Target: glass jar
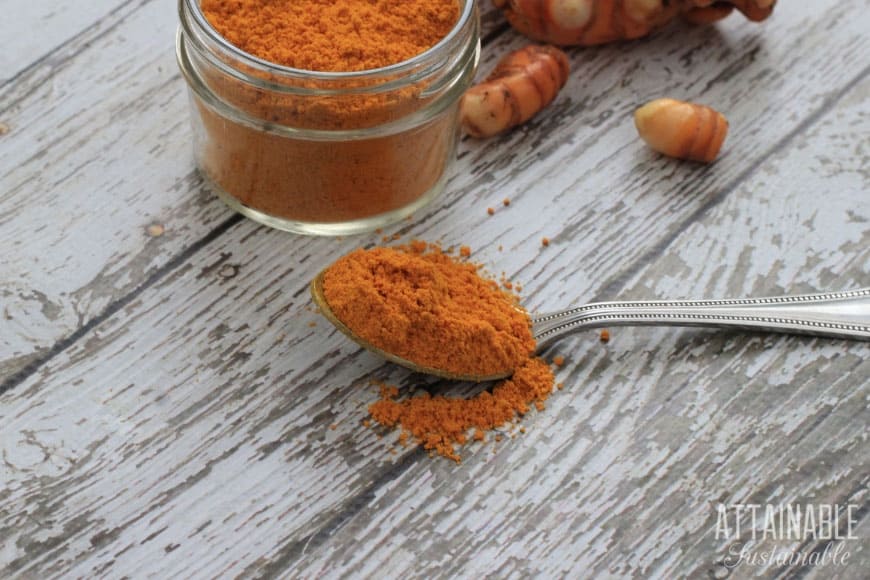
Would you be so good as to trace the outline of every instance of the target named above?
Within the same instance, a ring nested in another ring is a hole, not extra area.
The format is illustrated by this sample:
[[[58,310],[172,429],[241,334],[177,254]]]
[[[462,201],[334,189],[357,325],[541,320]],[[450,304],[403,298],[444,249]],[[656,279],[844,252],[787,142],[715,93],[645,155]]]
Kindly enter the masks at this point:
[[[284,230],[305,234],[340,235],[371,230],[403,219],[433,199],[443,190],[456,150],[459,128],[458,111],[460,98],[473,80],[480,53],[479,22],[475,0],[459,0],[460,16],[455,26],[440,42],[412,59],[390,66],[359,72],[312,72],[274,64],[245,53],[222,38],[203,16],[198,0],[179,0],[180,26],[177,37],[177,60],[190,89],[196,163],[214,190],[230,207],[261,223]]]

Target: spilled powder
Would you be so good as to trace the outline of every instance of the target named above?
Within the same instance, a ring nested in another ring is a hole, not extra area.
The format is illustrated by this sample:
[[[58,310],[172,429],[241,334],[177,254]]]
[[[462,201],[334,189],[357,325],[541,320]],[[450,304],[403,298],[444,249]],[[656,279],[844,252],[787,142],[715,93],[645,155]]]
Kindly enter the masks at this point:
[[[369,410],[371,417],[378,423],[386,427],[401,429],[400,442],[411,438],[425,449],[459,462],[460,456],[455,448],[466,443],[471,432],[473,440],[482,441],[485,437],[484,432],[500,427],[527,413],[533,404],[538,410],[543,409],[544,402],[553,390],[554,376],[550,366],[540,358],[528,358],[515,372],[511,378],[497,383],[491,392],[485,391],[469,399],[430,395],[426,393],[406,399],[398,399],[398,388],[382,386],[380,400],[370,405]]]

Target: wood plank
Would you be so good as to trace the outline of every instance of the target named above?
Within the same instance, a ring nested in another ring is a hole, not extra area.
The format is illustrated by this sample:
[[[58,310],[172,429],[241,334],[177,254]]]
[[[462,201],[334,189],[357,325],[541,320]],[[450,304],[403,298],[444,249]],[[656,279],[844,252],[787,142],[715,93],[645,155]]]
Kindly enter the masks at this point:
[[[657,412],[657,400],[694,413],[700,426],[709,392],[678,391],[670,403],[666,373],[679,371],[704,385],[741,369],[739,361],[717,367],[694,335],[669,332],[613,356],[594,343],[585,359],[572,354],[577,363],[613,380],[590,391],[568,388],[579,397],[534,417],[568,437],[566,421],[584,433],[562,449],[545,424],[535,426],[521,448],[501,447],[524,462],[485,461],[492,449],[471,450],[463,467],[425,460],[418,454],[389,455],[382,441],[356,425],[374,394],[365,385],[371,376],[410,384],[408,376],[360,352],[322,326],[308,309],[305,282],[331,257],[376,236],[339,240],[295,238],[242,222],[233,225],[62,352],[15,389],[0,397],[0,440],[15,442],[0,474],[0,534],[12,539],[2,561],[6,572],[49,573],[212,574],[287,568],[303,555],[334,553],[342,534],[384,521],[404,527],[385,546],[404,544],[389,560],[385,551],[376,554],[384,566],[407,566],[413,527],[429,525],[400,511],[373,516],[370,507],[381,498],[438,489],[443,496],[427,509],[448,514],[430,525],[433,532],[451,530],[459,505],[448,499],[471,483],[468,474],[481,469],[507,486],[469,502],[484,510],[473,518],[510,506],[524,484],[529,495],[564,481],[568,495],[554,496],[557,510],[541,505],[532,518],[575,512],[573,474],[588,449],[594,460],[589,478],[605,471],[613,453],[624,450],[617,474],[652,474],[655,458],[669,459],[668,434],[688,440],[672,461],[703,456],[703,441],[727,442],[707,425],[698,447],[691,447],[690,424],[652,423],[650,433],[665,432],[647,448],[634,447],[629,428]],[[567,99],[529,128],[486,144],[466,143],[444,207],[434,207],[416,224],[395,228],[409,234],[471,244],[492,268],[522,278],[535,308],[621,286],[620,273],[651,267],[694,218],[723,207],[748,171],[762,169],[731,153],[708,171],[656,158],[637,143],[630,128],[612,118],[629,111],[628,98],[611,93],[641,57],[612,48],[575,53],[574,92],[581,77],[597,100]],[[732,120],[741,122],[728,144],[732,151],[770,151],[819,118],[862,70],[856,65],[828,69],[818,65],[832,54],[853,55],[867,49],[860,18],[846,8],[826,6],[841,34],[833,36],[806,14],[778,20],[782,29],[776,36],[730,22],[722,30],[728,41],[752,51],[764,37],[765,59],[791,65],[790,76],[767,72],[770,63],[753,60],[728,83],[714,82],[723,70],[686,69],[658,90],[671,90],[701,75],[710,86],[708,96],[728,105]],[[672,31],[642,43],[644,58],[669,62],[689,46],[717,53],[700,31],[690,32],[691,44]],[[770,343],[733,337],[733,350],[750,355]],[[604,509],[625,496],[603,496],[581,523],[603,517]],[[566,517],[540,549],[557,549],[571,520]],[[499,511],[478,540],[490,539],[512,514]],[[507,194],[515,202],[489,219],[484,210]],[[752,93],[768,105],[761,111],[746,99],[745,82],[758,77]],[[855,354],[840,346],[829,352],[832,360],[852,360]],[[641,86],[654,93],[650,79],[627,80],[630,94]],[[608,443],[608,420],[627,430]],[[544,233],[557,242],[544,252],[536,241]],[[742,370],[759,385],[767,368],[759,361],[758,375]],[[734,413],[725,383],[723,414]],[[751,61],[738,53],[720,65]],[[616,201],[598,191],[621,191],[624,199]],[[649,489],[659,493],[666,484],[652,478]],[[610,540],[600,537],[590,550],[603,550]],[[685,366],[655,366],[660,357]],[[661,252],[649,256],[648,250],[666,241]],[[436,547],[461,553],[461,547],[444,544]],[[761,118],[769,119],[764,131],[756,129]],[[675,182],[692,191],[668,190]],[[835,364],[824,376],[842,374]],[[588,491],[612,492],[600,484]],[[330,566],[344,566],[337,555]]]
[[[7,329],[0,341],[0,377],[16,372],[64,336],[69,336],[118,299],[130,293],[173,258],[202,239],[232,215],[203,190],[193,166],[186,98],[172,49],[176,14],[159,1],[130,7],[109,26],[109,33],[78,39],[66,47],[56,68],[51,60],[0,91],[0,108],[12,131],[1,138],[21,145],[5,149],[0,164],[0,247],[5,249],[0,265],[4,274],[3,307]],[[166,234],[158,239],[148,235],[147,226],[153,223],[165,224]]]
[[[4,0],[0,5],[0,13],[8,16],[0,20],[0,37],[3,41],[4,50],[0,56],[0,86],[10,81],[27,69],[44,60],[52,60],[56,52],[78,35],[85,34],[94,37],[93,32],[100,33],[113,18],[112,13],[125,4],[120,0],[97,0],[80,4],[45,2],[23,2],[19,0]]]

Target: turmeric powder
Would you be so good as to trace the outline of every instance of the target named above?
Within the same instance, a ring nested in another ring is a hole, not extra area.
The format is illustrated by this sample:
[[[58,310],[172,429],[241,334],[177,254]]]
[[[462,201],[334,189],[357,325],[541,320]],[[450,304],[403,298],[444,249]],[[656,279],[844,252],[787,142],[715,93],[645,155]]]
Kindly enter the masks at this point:
[[[426,449],[457,461],[461,458],[454,447],[466,443],[472,429],[474,440],[483,440],[484,432],[502,425],[525,413],[533,406],[540,409],[554,387],[553,372],[544,360],[534,356],[535,342],[531,334],[529,315],[517,305],[517,297],[502,290],[497,283],[480,275],[480,267],[449,255],[436,246],[416,240],[407,246],[353,251],[325,270],[323,281],[323,294],[332,312],[353,332],[375,346],[423,366],[447,369],[456,374],[491,375],[505,368],[515,369],[512,377],[469,399],[425,395],[398,400],[399,389],[381,384],[381,398],[369,407],[370,417],[383,426],[401,428],[400,441],[412,438]]]
[[[335,316],[358,336],[374,346],[421,366],[440,369],[455,375],[499,375],[506,369],[515,369],[527,360],[535,349],[529,315],[518,306],[516,297],[504,292],[495,281],[482,278],[478,273],[479,266],[453,258],[436,246],[416,241],[406,247],[359,249],[341,258],[326,270],[323,277],[323,295]]]
[[[298,69],[337,72],[363,71],[383,67],[409,59],[434,45],[448,33],[457,21],[459,8],[456,0],[373,0],[365,2],[354,0],[236,0],[230,3],[223,0],[202,0],[201,7],[204,15],[223,37],[239,48],[266,61]]]
[[[401,220],[435,197],[443,188],[457,143],[458,101],[472,79],[477,60],[479,32],[473,0],[411,0],[399,3],[387,0],[233,0],[182,0],[182,33],[178,59],[193,94],[197,165],[216,191],[232,208],[262,223],[291,231],[337,235],[363,231]]]

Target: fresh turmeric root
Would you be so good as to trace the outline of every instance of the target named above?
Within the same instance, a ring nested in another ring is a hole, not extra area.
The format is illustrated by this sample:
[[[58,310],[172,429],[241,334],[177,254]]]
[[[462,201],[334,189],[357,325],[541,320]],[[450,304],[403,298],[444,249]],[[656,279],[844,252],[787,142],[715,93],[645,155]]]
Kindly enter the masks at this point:
[[[734,7],[752,21],[762,21],[772,13],[776,0],[729,0],[725,1],[705,0],[493,0],[495,6],[502,9],[511,25],[521,33],[534,40],[559,45],[595,45],[619,40],[639,38],[662,26],[682,13],[692,22],[707,23],[727,17]]]
[[[669,156],[708,163],[715,159],[727,135],[728,123],[724,116],[710,107],[669,99],[658,99],[648,103],[637,110],[634,116],[637,129],[641,137],[652,149]]]
[[[734,9],[733,5],[728,3],[720,2],[708,6],[693,8],[682,13],[682,15],[685,20],[693,24],[701,25],[713,23],[729,16]]]
[[[467,133],[474,137],[483,138],[493,136],[528,120],[553,100],[566,82],[569,71],[569,62],[566,54],[553,46],[529,45],[506,55],[483,82],[469,89],[463,97],[460,108],[461,121]]]

